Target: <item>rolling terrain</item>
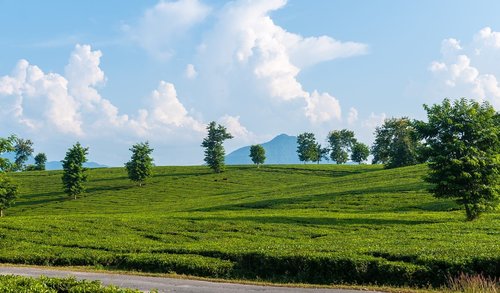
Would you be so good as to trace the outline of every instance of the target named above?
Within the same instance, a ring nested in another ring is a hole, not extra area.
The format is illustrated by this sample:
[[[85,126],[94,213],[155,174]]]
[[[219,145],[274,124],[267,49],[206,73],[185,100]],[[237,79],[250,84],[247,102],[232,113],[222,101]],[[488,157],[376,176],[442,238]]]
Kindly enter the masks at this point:
[[[124,167],[88,170],[89,178],[87,193],[73,201],[61,191],[61,171],[25,172],[11,175],[20,187],[20,198],[0,221],[0,262],[62,266],[69,265],[83,265],[150,272],[171,272],[210,277],[325,284],[340,283],[439,286],[445,283],[448,276],[461,272],[480,273],[494,277],[500,276],[500,212],[484,214],[478,221],[466,222],[463,210],[452,201],[433,198],[426,190],[427,185],[421,179],[427,170],[424,165],[387,170],[380,166],[294,165],[267,165],[258,169],[253,166],[230,166],[223,174],[213,174],[207,167],[156,167],[152,178],[141,188],[128,181]]]

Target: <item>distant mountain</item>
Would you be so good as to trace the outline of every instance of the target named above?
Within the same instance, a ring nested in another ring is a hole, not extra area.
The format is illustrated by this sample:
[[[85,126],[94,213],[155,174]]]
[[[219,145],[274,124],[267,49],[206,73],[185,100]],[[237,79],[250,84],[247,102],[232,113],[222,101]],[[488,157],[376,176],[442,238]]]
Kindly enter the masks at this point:
[[[46,170],[62,170],[62,163],[59,161],[50,161],[46,162]],[[87,168],[106,168],[109,166],[104,165],[94,162],[87,162],[82,165]],[[15,154],[13,153],[5,153],[1,155],[0,156],[0,157],[7,158],[12,162],[15,160]],[[33,164],[35,163],[34,159],[31,155],[26,163],[27,164]]]
[[[303,163],[298,158],[297,151],[297,137],[284,134],[280,134],[268,142],[261,144],[265,150],[266,156],[265,164],[298,164]],[[249,157],[250,151],[250,145],[236,150],[225,156],[225,160],[226,164],[231,165],[248,164],[252,164],[251,158]]]

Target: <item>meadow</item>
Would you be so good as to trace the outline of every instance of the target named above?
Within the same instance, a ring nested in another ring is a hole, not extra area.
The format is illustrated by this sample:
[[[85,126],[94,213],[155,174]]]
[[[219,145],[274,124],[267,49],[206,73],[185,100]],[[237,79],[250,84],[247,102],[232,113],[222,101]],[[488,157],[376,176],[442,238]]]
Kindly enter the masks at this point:
[[[278,166],[229,166],[226,172],[216,175],[204,166],[176,167],[154,167],[153,177],[141,188],[128,181],[125,168],[92,169],[88,171],[89,177],[87,192],[75,201],[62,192],[61,171],[23,172],[10,175],[20,187],[20,198],[0,221],[0,262],[61,266],[90,266],[107,269],[184,274],[207,277],[322,284],[377,284],[381,285],[442,286],[450,277],[465,273],[500,278],[500,212],[487,213],[477,220],[467,223],[464,211],[451,200],[435,199],[426,191],[427,185],[421,178],[427,171],[424,165],[385,170],[381,166],[282,165]]]

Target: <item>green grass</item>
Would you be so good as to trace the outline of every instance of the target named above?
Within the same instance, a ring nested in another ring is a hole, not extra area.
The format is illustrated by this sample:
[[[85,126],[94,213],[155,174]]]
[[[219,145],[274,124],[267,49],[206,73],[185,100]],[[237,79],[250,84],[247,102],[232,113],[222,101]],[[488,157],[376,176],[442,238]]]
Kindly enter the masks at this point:
[[[19,185],[21,195],[15,206],[6,212],[7,216],[0,220],[0,262],[50,265],[85,265],[150,272],[175,273],[209,277],[325,284],[333,283],[438,286],[445,284],[449,277],[464,273],[500,277],[500,212],[489,213],[472,222],[466,222],[464,212],[452,200],[437,200],[426,192],[427,185],[421,179],[426,171],[425,165],[388,170],[373,166],[296,165],[292,166],[232,166],[223,174],[213,174],[207,167],[156,167],[154,175],[144,187],[137,187],[127,179],[125,169],[117,168],[89,170],[88,192],[74,201],[61,192],[61,171],[15,173],[13,177]]]

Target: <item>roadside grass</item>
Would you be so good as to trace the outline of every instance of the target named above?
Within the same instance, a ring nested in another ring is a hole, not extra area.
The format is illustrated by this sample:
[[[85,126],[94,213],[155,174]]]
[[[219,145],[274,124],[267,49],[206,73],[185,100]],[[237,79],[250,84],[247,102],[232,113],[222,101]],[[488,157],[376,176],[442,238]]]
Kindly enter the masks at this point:
[[[0,261],[9,263],[64,266],[87,266],[157,273],[176,273],[203,277],[288,283],[339,284],[370,284],[425,287],[432,286],[438,288],[446,284],[450,276],[455,277],[462,273],[479,274],[493,278],[500,276],[500,212],[487,213],[474,222],[465,222],[464,211],[451,200],[436,199],[427,193],[422,177],[427,169],[424,165],[387,170],[377,166],[290,165],[286,166],[231,166],[223,174],[213,174],[205,167],[156,167],[152,178],[141,188],[127,180],[125,168],[90,169],[87,193],[74,201],[61,192],[61,171],[15,173],[11,175],[20,187],[21,196],[14,207],[6,211],[7,216],[0,221]]]

